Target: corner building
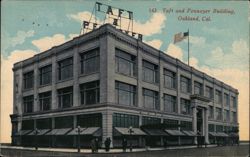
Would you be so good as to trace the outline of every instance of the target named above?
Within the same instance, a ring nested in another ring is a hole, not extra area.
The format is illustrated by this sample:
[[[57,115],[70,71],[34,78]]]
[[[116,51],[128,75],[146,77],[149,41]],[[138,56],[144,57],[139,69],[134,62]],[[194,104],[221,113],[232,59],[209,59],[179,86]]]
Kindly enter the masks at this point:
[[[13,112],[11,116],[12,128],[12,145],[33,146],[37,143],[39,147],[76,147],[79,139],[83,148],[90,146],[91,139],[98,138],[102,146],[107,137],[111,137],[111,147],[121,147],[123,137],[132,142],[133,147],[143,147],[147,146],[156,147],[166,145],[175,145],[196,144],[198,131],[206,144],[225,141],[232,132],[237,136],[238,124],[238,91],[230,86],[197,70],[170,56],[120,31],[109,24],[105,24],[99,28],[65,43],[38,54],[33,57],[17,63],[13,66],[14,78],[14,101]],[[132,133],[128,132],[131,126]]]

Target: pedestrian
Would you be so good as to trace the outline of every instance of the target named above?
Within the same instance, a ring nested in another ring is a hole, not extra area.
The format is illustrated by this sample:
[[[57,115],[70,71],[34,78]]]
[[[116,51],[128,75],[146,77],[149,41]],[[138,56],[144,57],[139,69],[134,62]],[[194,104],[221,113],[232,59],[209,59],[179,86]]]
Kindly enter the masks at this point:
[[[164,139],[163,142],[164,148],[167,148],[167,139]]]
[[[105,143],[105,148],[106,152],[108,152],[110,148],[110,145],[111,141],[109,137],[108,138],[107,137],[105,141],[104,145]]]
[[[197,133],[197,146],[199,149],[201,142],[201,135],[199,131]]]
[[[95,143],[95,139],[92,139],[91,142],[91,147],[92,153],[96,152],[96,148],[94,147],[96,147]]]
[[[95,138],[95,146],[96,152],[98,152],[99,146],[99,142],[98,138]]]
[[[125,137],[122,142],[123,153],[124,152],[126,152],[127,145],[127,141]]]

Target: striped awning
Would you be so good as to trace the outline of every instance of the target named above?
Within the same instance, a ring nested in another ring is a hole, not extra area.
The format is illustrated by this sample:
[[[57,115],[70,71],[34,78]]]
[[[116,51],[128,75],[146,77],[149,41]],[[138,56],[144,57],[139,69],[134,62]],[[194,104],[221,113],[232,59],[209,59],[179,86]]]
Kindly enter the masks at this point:
[[[168,129],[165,130],[169,135],[174,136],[184,136],[186,135],[182,132],[178,130],[166,130]]]
[[[37,130],[37,135],[39,136],[44,135],[51,129],[40,129],[42,130]],[[35,130],[34,130],[28,134],[26,135],[35,135]]]
[[[190,131],[184,130],[182,131],[185,135],[190,136],[197,136],[195,132],[194,131]]]
[[[90,135],[97,136],[101,136],[101,128],[99,127],[89,127],[87,128],[81,128],[80,131],[80,135]],[[68,133],[66,134],[69,135],[78,135],[78,130],[79,129],[75,128],[73,129]]]
[[[20,130],[20,131],[14,134],[14,136],[20,136],[27,135],[33,130]]]
[[[135,135],[133,136],[138,135],[145,135],[147,134],[140,129],[138,128],[133,128],[132,131],[134,131],[130,134],[129,129],[130,128],[115,127],[114,129],[116,130],[114,130],[116,135],[120,135],[118,134],[122,135]]]
[[[143,131],[145,131],[148,135],[155,136],[167,136],[167,133],[160,129],[143,129]]]
[[[62,129],[53,129],[45,134],[46,135],[66,135],[67,133],[68,132],[72,129],[70,128],[64,128]]]

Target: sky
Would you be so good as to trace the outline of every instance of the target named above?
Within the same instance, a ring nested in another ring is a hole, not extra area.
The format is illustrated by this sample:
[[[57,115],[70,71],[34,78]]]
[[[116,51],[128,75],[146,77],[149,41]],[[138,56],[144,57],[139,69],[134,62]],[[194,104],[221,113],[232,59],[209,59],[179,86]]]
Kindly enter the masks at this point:
[[[239,110],[240,140],[249,140],[249,23],[250,19],[249,12],[249,1],[160,1],[162,0],[126,1],[121,0],[117,1],[101,1],[101,3],[128,10],[133,12],[133,31],[139,33],[143,34],[143,41],[152,46],[186,63],[187,63],[187,46],[188,44],[186,39],[179,43],[173,44],[173,38],[176,33],[189,31],[190,43],[190,65],[230,85],[239,90]],[[10,142],[11,125],[9,115],[12,114],[13,98],[13,77],[12,68],[14,63],[33,56],[33,55],[44,51],[56,45],[59,45],[79,35],[83,20],[89,21],[95,2],[86,0],[59,1],[35,0],[37,1],[27,0],[11,1],[3,0],[1,3],[1,117],[0,142]],[[97,22],[103,23],[104,15],[98,12],[91,17],[93,22],[96,16]],[[128,26],[128,20],[122,20],[123,29]],[[198,18],[198,20],[185,20],[185,18]],[[107,9],[101,5],[103,10]],[[112,10],[116,14],[117,10]]]

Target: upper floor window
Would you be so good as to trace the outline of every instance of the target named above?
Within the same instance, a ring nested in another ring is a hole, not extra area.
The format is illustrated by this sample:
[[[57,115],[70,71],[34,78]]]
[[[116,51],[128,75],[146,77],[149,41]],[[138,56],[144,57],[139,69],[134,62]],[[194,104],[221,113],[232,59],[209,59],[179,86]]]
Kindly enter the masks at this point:
[[[222,120],[222,109],[220,108],[216,108],[215,112],[215,116],[216,120]]]
[[[171,88],[176,89],[176,73],[166,69],[164,69],[164,86],[168,88]]]
[[[33,112],[33,108],[34,98],[32,94],[31,96],[27,96],[23,98],[23,112],[25,113],[29,113]]]
[[[224,110],[224,121],[228,121],[229,123],[230,119],[229,110]]]
[[[201,95],[203,95],[203,88],[201,83],[195,81],[194,84],[194,94]]]
[[[51,106],[51,92],[47,92],[43,93],[40,93],[39,95],[39,99],[40,111],[50,110]]]
[[[135,76],[136,74],[136,70],[135,61],[136,57],[125,52],[121,50],[117,49],[116,50],[115,54],[116,58],[115,62],[116,64],[116,72],[119,73],[130,76]]]
[[[139,116],[135,115],[122,114],[118,113],[114,113],[113,116],[113,126],[116,127],[122,127],[127,128],[131,126],[137,128],[139,127]]]
[[[58,63],[58,80],[62,80],[73,77],[73,58],[70,58],[63,60],[59,62]]]
[[[231,104],[233,108],[236,108],[237,104],[236,99],[236,97],[232,96],[231,97]]]
[[[64,108],[71,107],[73,104],[73,88],[71,87],[66,87],[68,88],[59,89],[58,92],[58,100],[59,108]]]
[[[143,80],[147,82],[154,83],[158,83],[158,66],[156,65],[151,63],[144,60],[143,63]]]
[[[160,124],[161,123],[161,119],[160,118],[148,117],[143,116],[142,119],[142,125],[147,125],[156,124]]]
[[[231,122],[237,122],[237,119],[236,112],[231,112]]]
[[[212,88],[208,86],[206,86],[205,91],[205,96],[208,98],[213,99],[213,88]]]
[[[229,106],[229,102],[230,104],[229,100],[230,101],[229,99],[229,95],[225,93],[224,94],[224,101],[223,102],[224,106]]]
[[[52,65],[48,65],[48,66],[43,67],[39,69],[40,73],[40,85],[43,85],[50,84],[52,79]]]
[[[32,71],[30,72],[28,72],[23,75],[24,85],[24,89],[28,89],[33,88],[34,80],[34,72]]]
[[[211,119],[213,119],[214,111],[214,110],[213,106],[209,106],[208,111],[209,109],[209,114],[208,118]]]
[[[176,112],[176,106],[177,108],[176,103],[176,97],[174,96],[169,95],[165,94],[164,95],[164,110],[168,112]]]
[[[88,74],[98,72],[100,68],[100,64],[99,49],[94,49],[92,50],[91,50],[85,53],[81,54],[81,73],[84,74]]]
[[[116,81],[115,87],[116,89],[116,102],[119,104],[127,105],[131,106],[135,106],[136,100],[135,102],[136,98],[136,88],[135,86],[120,82]]]
[[[183,114],[190,115],[192,113],[191,109],[191,105],[190,100],[185,99],[181,98],[181,113]]]
[[[159,110],[160,108],[159,103],[158,92],[146,89],[143,89],[143,93],[144,107],[146,108]]]
[[[215,102],[219,104],[223,103],[222,102],[222,95],[221,91],[217,90],[215,92]]]
[[[188,93],[192,92],[191,91],[191,80],[190,79],[183,76],[181,76],[180,80],[180,84],[181,92]]]
[[[80,85],[81,101],[82,106],[84,104],[88,105],[89,104],[94,104],[99,103],[100,98],[100,94],[99,81],[95,81],[86,83]]]

